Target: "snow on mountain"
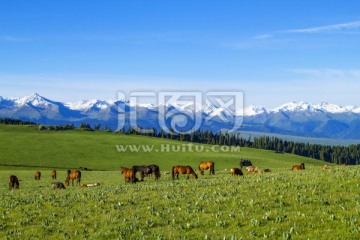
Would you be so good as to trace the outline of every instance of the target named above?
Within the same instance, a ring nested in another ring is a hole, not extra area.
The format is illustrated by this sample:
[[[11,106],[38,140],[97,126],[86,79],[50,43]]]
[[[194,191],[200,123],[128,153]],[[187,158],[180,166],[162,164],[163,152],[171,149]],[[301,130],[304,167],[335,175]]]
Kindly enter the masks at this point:
[[[43,97],[36,93],[32,93],[31,95],[20,98],[11,99],[9,100],[13,100],[16,104],[16,105],[21,106],[30,104],[34,106],[40,106],[45,107],[43,106],[48,106],[51,104],[49,100]]]
[[[288,112],[302,112],[306,111],[311,112],[315,112],[318,110],[314,108],[314,106],[305,102],[301,102],[297,103],[295,102],[291,102],[282,105],[272,110],[272,112],[281,112],[279,111]]]
[[[64,105],[70,109],[73,110],[88,110],[91,108],[95,107],[99,109],[105,109],[111,106],[115,102],[108,101],[110,102],[93,99],[91,100],[84,100],[73,103],[65,103]]]
[[[245,116],[252,116],[260,114],[267,113],[270,111],[265,108],[261,106],[257,106],[251,105],[247,107],[248,108],[243,109],[242,114]],[[241,113],[238,109],[237,111],[238,115],[241,115]]]
[[[232,117],[233,115],[254,116],[261,114],[266,114],[282,112],[314,112],[343,113],[360,113],[360,107],[350,106],[342,106],[325,102],[318,104],[310,104],[302,101],[300,102],[290,102],[273,109],[268,109],[264,107],[251,105],[243,109],[237,109],[234,111],[217,107],[212,105],[186,104],[174,104],[158,105],[151,103],[142,103],[135,106],[128,102],[123,102],[126,106],[136,107],[136,106],[152,110],[157,110],[161,107],[172,108],[185,112],[201,112],[212,117],[217,116],[225,117],[223,116]],[[114,105],[116,102],[111,100],[107,101],[94,99],[90,100],[82,100],[77,102],[57,103],[43,97],[36,93],[32,93],[31,95],[19,98],[4,98],[0,96],[0,102],[5,100],[14,102],[16,106],[21,106],[30,104],[34,106],[38,106],[45,107],[55,103],[60,104],[71,110],[84,111],[94,108],[102,110],[106,109]]]
[[[0,97],[0,117],[10,117],[33,121],[42,124],[78,124],[85,122],[92,124],[101,124],[116,129],[119,122],[119,114],[124,113],[128,118],[131,111],[136,110],[137,122],[143,128],[151,127],[160,128],[158,117],[162,110],[166,111],[166,121],[172,123],[172,119],[176,119],[181,123],[179,115],[186,115],[191,119],[195,119],[194,114],[201,114],[203,128],[216,132],[222,129],[232,129],[235,122],[239,121],[239,117],[243,117],[240,130],[249,131],[275,133],[301,136],[360,139],[360,134],[358,130],[360,125],[360,107],[350,106],[341,106],[324,102],[317,104],[312,104],[304,102],[290,102],[273,109],[268,109],[264,107],[251,105],[243,109],[232,109],[211,105],[192,104],[184,102],[183,104],[170,103],[166,104],[140,103],[135,105],[128,101],[119,101],[85,100],[72,103],[65,103],[53,101],[43,97],[36,93],[20,98],[6,98]]]
[[[314,107],[322,110],[326,112],[333,113],[343,113],[347,112],[360,113],[360,109],[359,107],[349,106],[345,106],[345,107],[334,104],[332,104],[325,102],[320,103],[322,104],[314,105]]]

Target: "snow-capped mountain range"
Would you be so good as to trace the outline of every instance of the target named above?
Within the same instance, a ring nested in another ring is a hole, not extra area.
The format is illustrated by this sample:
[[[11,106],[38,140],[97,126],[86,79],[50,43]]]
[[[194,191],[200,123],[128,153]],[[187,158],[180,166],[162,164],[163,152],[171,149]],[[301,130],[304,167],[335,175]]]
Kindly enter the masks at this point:
[[[21,98],[4,98],[0,96],[0,117],[10,117],[45,124],[73,124],[78,125],[82,122],[105,125],[115,130],[119,125],[119,116],[125,113],[125,127],[129,125],[130,120],[133,116],[129,113],[136,108],[136,122],[139,127],[160,129],[160,124],[158,120],[159,112],[159,107],[164,107],[166,113],[173,113],[172,117],[165,120],[165,124],[170,126],[176,120],[182,127],[191,126],[194,122],[188,118],[176,118],[180,115],[190,116],[194,111],[202,117],[201,129],[210,129],[215,132],[225,129],[231,129],[236,121],[243,121],[240,130],[269,133],[275,133],[311,137],[322,137],[348,139],[360,139],[360,107],[352,106],[341,106],[329,103],[311,104],[304,102],[290,102],[273,109],[269,109],[259,106],[251,105],[243,109],[237,109],[233,111],[212,106],[180,106],[174,105],[158,106],[151,104],[139,104],[135,106],[125,101],[84,100],[74,103],[65,103],[54,101],[35,93]]]

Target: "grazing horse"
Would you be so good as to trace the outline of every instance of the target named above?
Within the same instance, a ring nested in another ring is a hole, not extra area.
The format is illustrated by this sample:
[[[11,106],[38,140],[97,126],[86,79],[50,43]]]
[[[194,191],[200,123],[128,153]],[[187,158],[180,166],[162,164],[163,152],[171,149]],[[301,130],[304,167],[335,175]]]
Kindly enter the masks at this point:
[[[65,181],[65,185],[68,186],[69,186],[69,181],[72,180],[72,184],[74,187],[74,181],[76,178],[76,185],[80,185],[81,177],[81,172],[78,170],[73,171],[75,172],[71,172],[71,170],[69,170],[67,171],[68,175]]]
[[[246,167],[247,174],[252,173],[260,173],[260,169],[257,167],[253,166],[250,166]]]
[[[292,170],[305,170],[305,166],[304,163],[299,164],[301,165],[296,165],[292,166]]]
[[[40,180],[41,176],[41,172],[36,171],[38,172],[35,173],[35,180]]]
[[[14,189],[12,188],[17,188],[18,190],[19,186],[19,182],[18,178],[14,175],[11,175],[9,178],[9,190]]]
[[[145,166],[146,165],[140,166],[133,166],[132,169],[133,173],[132,178],[132,182],[135,183],[136,181],[136,173],[139,172],[140,172],[141,180],[139,181],[144,181],[144,177],[153,174],[155,175],[155,180],[157,180],[159,179],[161,174],[160,175],[160,170],[159,166],[152,164],[153,165]]]
[[[194,170],[189,166],[174,166],[172,169],[172,179],[174,180],[176,175],[177,178],[179,178],[179,174],[187,174],[187,179],[189,179],[189,175],[192,174],[194,178],[195,179],[199,178],[198,177]]]
[[[323,165],[325,166],[322,166],[322,170],[329,170],[331,168],[327,165]]]
[[[56,172],[56,171],[57,170],[53,169],[51,174],[52,178],[52,179],[56,179],[56,175],[57,177]]]
[[[231,168],[231,170],[230,171],[233,176],[239,175],[242,176],[243,174],[242,170],[239,168]]]
[[[63,183],[61,182],[52,182],[52,189],[66,189]]]
[[[210,161],[206,161],[208,162],[202,162],[199,164],[199,168],[201,175],[204,175],[204,170],[209,170],[210,174],[211,176],[211,174],[215,175],[214,164],[214,162]]]
[[[125,182],[131,182],[133,178],[133,170],[125,167],[120,167],[120,171],[123,176],[124,174]]]
[[[250,160],[245,159],[241,159],[240,164],[240,168],[241,170],[243,166],[252,166],[252,164]]]

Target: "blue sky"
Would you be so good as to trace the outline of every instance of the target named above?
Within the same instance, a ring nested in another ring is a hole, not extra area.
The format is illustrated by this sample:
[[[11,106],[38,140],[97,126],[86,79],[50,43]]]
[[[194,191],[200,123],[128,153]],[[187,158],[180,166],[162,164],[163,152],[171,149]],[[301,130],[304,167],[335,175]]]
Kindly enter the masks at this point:
[[[36,92],[50,99],[62,101],[75,101],[83,99],[115,99],[118,91],[126,92],[148,90],[161,91],[165,90],[208,91],[220,90],[225,91],[244,91],[245,105],[253,104],[274,107],[289,101],[304,101],[312,103],[329,102],[344,105],[360,105],[360,26],[360,0],[336,1],[288,1],[225,1],[163,1],[139,0],[127,1],[8,1],[0,1],[0,97],[19,97]]]

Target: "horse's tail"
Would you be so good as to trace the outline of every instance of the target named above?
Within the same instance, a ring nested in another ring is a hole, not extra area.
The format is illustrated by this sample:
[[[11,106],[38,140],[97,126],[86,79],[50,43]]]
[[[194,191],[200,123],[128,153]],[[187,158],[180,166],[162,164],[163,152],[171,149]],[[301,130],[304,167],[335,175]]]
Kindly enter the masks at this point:
[[[172,180],[176,179],[175,178],[175,171],[174,173],[175,169],[175,166],[173,166],[172,169]]]
[[[213,161],[211,168],[211,172],[214,176],[215,174],[215,164]]]

